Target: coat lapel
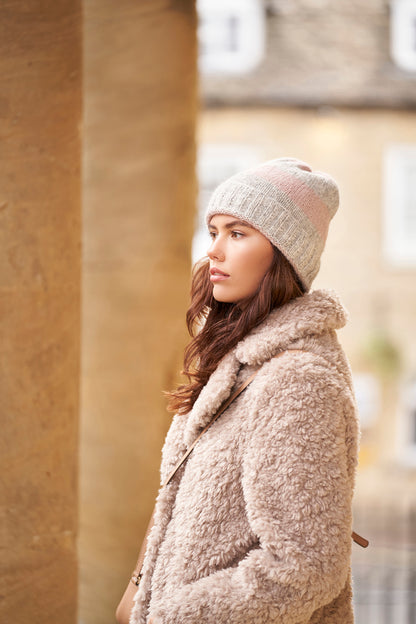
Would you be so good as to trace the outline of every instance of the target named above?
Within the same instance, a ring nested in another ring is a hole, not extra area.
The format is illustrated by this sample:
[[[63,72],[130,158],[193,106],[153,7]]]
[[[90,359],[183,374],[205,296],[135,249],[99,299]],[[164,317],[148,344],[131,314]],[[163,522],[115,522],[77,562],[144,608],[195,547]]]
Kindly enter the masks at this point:
[[[200,432],[210,421],[224,401],[228,398],[236,381],[237,375],[241,365],[235,354],[235,349],[233,349],[221,360],[217,368],[212,374],[200,394],[188,416],[184,431],[184,441],[187,446],[191,444]]]

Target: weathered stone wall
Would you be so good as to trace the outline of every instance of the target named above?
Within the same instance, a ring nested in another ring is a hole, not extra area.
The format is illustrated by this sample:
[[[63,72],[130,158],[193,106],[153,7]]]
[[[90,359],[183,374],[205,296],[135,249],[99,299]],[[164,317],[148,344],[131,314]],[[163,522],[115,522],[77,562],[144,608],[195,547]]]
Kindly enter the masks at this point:
[[[16,624],[75,624],[77,609],[77,565],[76,556],[79,371],[80,335],[80,166],[81,79],[81,3],[76,0],[44,1],[11,0],[0,4],[0,70],[1,80],[0,113],[1,144],[0,157],[0,368],[1,451],[0,574],[1,581],[0,622]]]
[[[263,0],[266,16],[266,54],[260,65],[249,74],[237,76],[202,76],[201,91],[206,104],[250,104],[314,106],[322,105],[363,106],[415,108],[416,104],[416,72],[403,71],[395,65],[390,53],[390,3],[386,0]]]
[[[186,336],[184,318],[188,300],[191,243],[196,189],[194,169],[197,101],[196,50],[196,20],[194,0],[139,2],[135,1],[87,0],[85,6],[85,127],[84,198],[83,366],[81,450],[80,563],[80,620],[85,624],[110,623],[133,568],[157,492],[161,446],[170,421],[162,391],[173,388],[179,370]]]
[[[340,207],[331,224],[320,271],[312,287],[332,288],[339,293],[350,314],[349,323],[338,333],[350,359],[354,373],[374,373],[380,389],[380,409],[374,425],[362,433],[362,466],[368,463],[386,467],[390,480],[388,488],[392,496],[398,496],[408,485],[406,471],[398,472],[399,456],[398,437],[399,391],[401,384],[414,377],[416,369],[416,336],[413,328],[416,311],[416,289],[415,270],[410,267],[399,268],[390,265],[383,255],[383,187],[384,181],[383,160],[385,150],[392,144],[416,144],[415,113],[410,111],[357,110],[343,109],[321,111],[284,108],[268,109],[207,109],[201,116],[199,126],[199,143],[250,146],[257,150],[259,162],[277,157],[288,156],[301,158],[316,168],[331,173],[340,185]],[[400,353],[401,369],[386,379],[368,361],[366,351],[376,329],[381,329]],[[404,483],[393,485],[399,475]],[[380,478],[386,480],[386,474],[379,472]]]

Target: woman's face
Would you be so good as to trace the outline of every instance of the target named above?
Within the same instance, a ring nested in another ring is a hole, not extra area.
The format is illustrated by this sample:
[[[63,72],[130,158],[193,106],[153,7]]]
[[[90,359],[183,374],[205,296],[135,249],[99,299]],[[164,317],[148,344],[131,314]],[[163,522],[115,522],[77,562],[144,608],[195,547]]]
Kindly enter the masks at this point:
[[[207,252],[210,262],[210,279],[213,284],[213,295],[216,300],[221,302],[238,303],[243,301],[255,293],[264,276],[272,264],[273,256],[273,246],[265,236],[245,222],[237,219],[232,216],[218,214],[212,217],[208,226],[212,242]]]

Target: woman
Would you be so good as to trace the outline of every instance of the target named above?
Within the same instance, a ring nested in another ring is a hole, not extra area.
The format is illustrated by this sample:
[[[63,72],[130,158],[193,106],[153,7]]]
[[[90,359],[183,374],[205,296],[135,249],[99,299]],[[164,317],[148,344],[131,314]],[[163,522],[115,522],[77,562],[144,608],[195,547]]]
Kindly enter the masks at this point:
[[[200,438],[186,462],[159,493],[139,586],[130,585],[116,614],[122,622],[122,603],[130,608],[130,624],[349,624],[353,621],[350,576],[351,529],[351,504],[357,456],[357,422],[350,368],[334,331],[346,323],[346,313],[335,294],[320,290],[308,292],[319,266],[329,224],[338,207],[338,189],[332,178],[295,159],[275,159],[224,181],[213,194],[206,215],[212,241],[206,261],[201,262],[194,273],[191,305],[186,318],[193,338],[185,353],[184,366],[189,382],[170,394],[170,407],[176,412],[163,448],[161,471],[162,482],[231,393],[256,370],[257,376]]]

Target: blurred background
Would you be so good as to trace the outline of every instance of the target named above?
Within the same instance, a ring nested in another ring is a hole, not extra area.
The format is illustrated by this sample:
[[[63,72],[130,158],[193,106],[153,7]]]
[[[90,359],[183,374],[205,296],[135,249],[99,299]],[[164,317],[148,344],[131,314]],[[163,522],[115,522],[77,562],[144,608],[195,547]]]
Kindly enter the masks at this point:
[[[334,176],[340,185],[341,206],[332,223],[315,288],[335,288],[351,315],[339,337],[351,362],[360,415],[362,434],[353,528],[371,541],[367,551],[353,544],[354,599],[357,624],[416,624],[416,0],[59,0],[11,0],[0,5],[1,128],[4,148],[0,168],[1,337],[2,501],[1,622],[104,624],[115,621],[114,612],[132,572],[157,491],[160,452],[170,421],[162,393],[176,384],[186,341],[185,320],[192,262],[206,254],[203,210],[215,185],[235,172],[270,158],[293,155]]]

